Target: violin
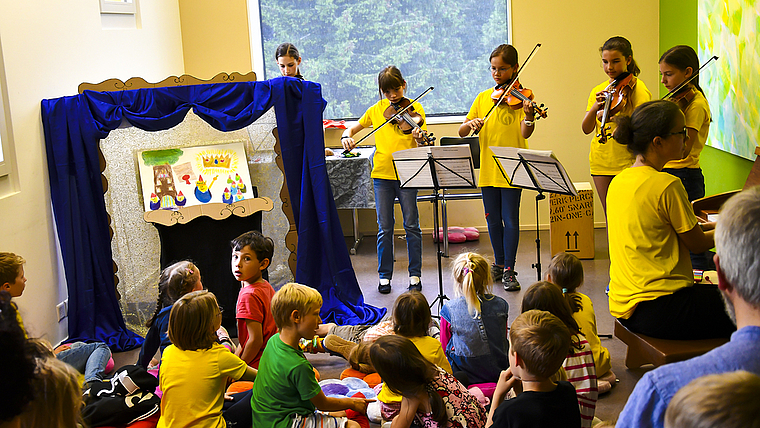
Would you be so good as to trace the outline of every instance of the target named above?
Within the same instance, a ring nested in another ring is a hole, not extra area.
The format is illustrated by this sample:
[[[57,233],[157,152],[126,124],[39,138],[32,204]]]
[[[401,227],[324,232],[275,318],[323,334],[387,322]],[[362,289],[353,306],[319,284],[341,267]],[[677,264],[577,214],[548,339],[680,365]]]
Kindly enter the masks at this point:
[[[384,111],[383,115],[388,122],[396,126],[399,130],[405,134],[411,134],[414,129],[418,129],[422,134],[426,145],[432,145],[435,140],[432,133],[430,134],[420,127],[425,123],[421,114],[415,110],[410,99],[403,98],[396,103],[390,103],[389,107]]]
[[[686,109],[694,99],[698,90],[693,85],[689,85],[685,87],[679,92],[667,99],[674,102],[678,105],[681,110],[685,112]]]
[[[637,82],[637,78],[634,75],[627,72],[623,72],[609,85],[605,88],[606,98],[604,104],[597,113],[597,117],[600,121],[600,133],[597,137],[599,138],[599,143],[603,144],[607,142],[607,139],[611,137],[609,122],[611,117],[624,109]]]
[[[536,120],[547,117],[547,108],[545,108],[543,103],[540,106],[533,102],[534,96],[533,92],[529,89],[522,87],[518,80],[512,88],[509,94],[505,97],[502,96],[508,84],[496,86],[492,93],[491,97],[495,104],[500,105],[507,105],[514,110],[519,110],[523,108],[524,101],[529,101],[533,107],[537,116]]]

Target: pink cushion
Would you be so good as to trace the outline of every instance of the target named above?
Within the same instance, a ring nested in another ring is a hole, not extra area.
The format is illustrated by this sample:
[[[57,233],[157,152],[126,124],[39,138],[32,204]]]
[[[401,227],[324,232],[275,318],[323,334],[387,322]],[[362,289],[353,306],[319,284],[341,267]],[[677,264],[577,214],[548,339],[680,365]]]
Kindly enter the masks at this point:
[[[448,237],[448,243],[464,243],[467,239],[464,233],[458,232],[452,232],[451,228],[449,228]],[[439,228],[439,233],[434,238],[434,242],[438,242],[437,239],[442,239],[442,228]]]
[[[478,240],[479,238],[479,232],[476,228],[472,227],[467,227],[466,229],[465,227],[463,232],[465,236],[467,241]]]
[[[114,368],[114,361],[112,357],[111,357],[107,363],[107,364],[105,368],[105,373],[110,373]]]

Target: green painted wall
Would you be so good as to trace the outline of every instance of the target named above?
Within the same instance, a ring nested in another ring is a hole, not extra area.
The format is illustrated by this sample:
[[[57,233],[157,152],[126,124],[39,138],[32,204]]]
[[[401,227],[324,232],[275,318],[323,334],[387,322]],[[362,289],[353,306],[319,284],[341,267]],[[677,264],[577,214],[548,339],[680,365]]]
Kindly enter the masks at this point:
[[[660,0],[660,20],[659,24],[660,36],[660,53],[664,52],[674,45],[685,44],[696,48],[698,42],[697,19],[697,0]],[[709,195],[742,188],[752,166],[752,162],[738,156],[707,146],[700,156],[700,165],[704,173],[706,185],[706,194]],[[667,91],[662,85],[658,85],[660,96],[665,95]]]

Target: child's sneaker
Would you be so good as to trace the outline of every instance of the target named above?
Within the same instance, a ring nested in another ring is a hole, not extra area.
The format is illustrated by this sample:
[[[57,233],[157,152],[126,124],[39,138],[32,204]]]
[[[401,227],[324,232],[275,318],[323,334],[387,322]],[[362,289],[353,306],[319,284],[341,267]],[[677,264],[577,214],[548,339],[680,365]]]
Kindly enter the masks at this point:
[[[502,283],[505,291],[519,291],[521,288],[520,283],[516,280],[517,273],[511,268],[507,268],[503,273],[502,279]]]
[[[503,267],[492,264],[491,267],[491,273],[493,282],[497,282],[501,280],[503,276],[503,275],[504,268]]]

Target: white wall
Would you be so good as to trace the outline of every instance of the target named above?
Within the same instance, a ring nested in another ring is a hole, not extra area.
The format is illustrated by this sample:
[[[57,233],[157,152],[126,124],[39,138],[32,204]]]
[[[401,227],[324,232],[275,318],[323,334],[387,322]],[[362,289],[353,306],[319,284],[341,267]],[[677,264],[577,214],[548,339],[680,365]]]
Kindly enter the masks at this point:
[[[83,82],[98,82],[111,78],[127,79],[138,75],[149,81],[159,81],[170,75],[184,74],[178,0],[145,0],[138,4],[139,11],[136,17],[101,17],[98,0],[75,0],[59,1],[33,0],[19,1],[1,0],[0,5],[0,39],[4,61],[13,141],[18,169],[18,183],[13,194],[0,199],[0,251],[10,251],[22,255],[27,261],[25,268],[28,283],[24,295],[16,299],[31,336],[43,336],[55,344],[66,337],[66,321],[58,324],[54,306],[66,297],[66,289],[54,229],[40,109],[40,100],[76,94],[78,85]]]

